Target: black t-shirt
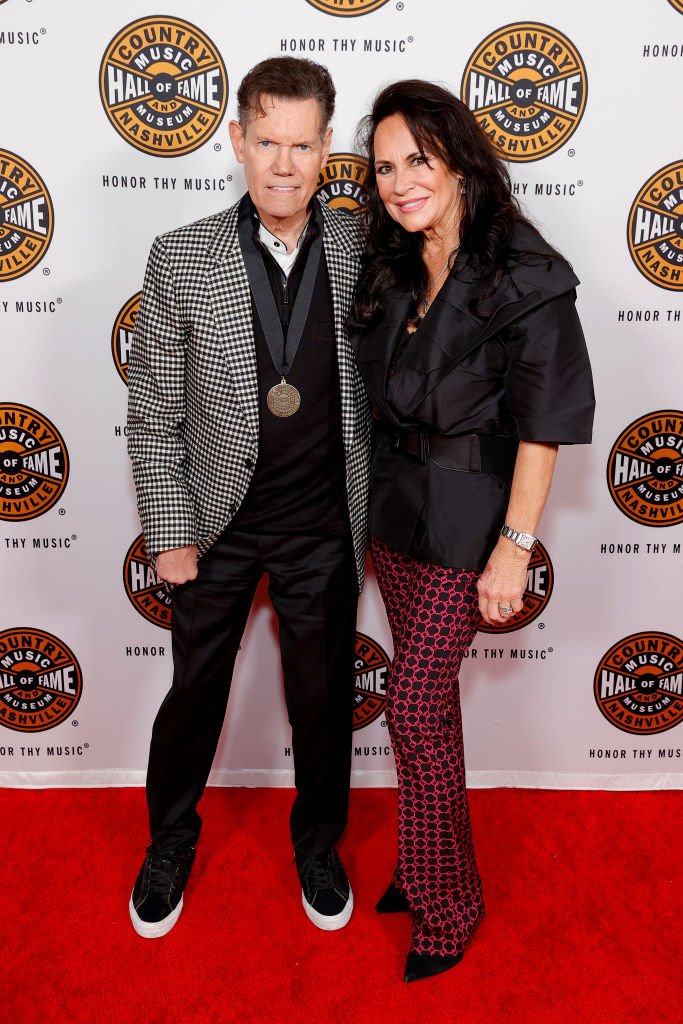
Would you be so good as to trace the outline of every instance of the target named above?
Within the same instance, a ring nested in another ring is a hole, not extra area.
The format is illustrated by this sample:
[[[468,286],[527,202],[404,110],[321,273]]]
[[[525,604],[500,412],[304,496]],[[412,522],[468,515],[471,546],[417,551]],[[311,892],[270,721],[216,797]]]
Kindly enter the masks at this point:
[[[267,408],[266,397],[270,388],[281,382],[281,376],[275,368],[253,298],[252,309],[258,376],[260,426],[258,459],[248,492],[231,524],[231,528],[283,534],[344,532],[349,529],[345,482],[345,465],[341,421],[341,405],[332,302],[324,252],[321,257],[309,311],[295,359],[286,380],[300,391],[302,405],[291,417],[277,417]],[[322,218],[315,204],[298,257],[287,278],[276,261],[258,241],[258,218],[253,210],[254,239],[261,253],[271,286],[286,339],[287,330],[313,240],[322,229]]]

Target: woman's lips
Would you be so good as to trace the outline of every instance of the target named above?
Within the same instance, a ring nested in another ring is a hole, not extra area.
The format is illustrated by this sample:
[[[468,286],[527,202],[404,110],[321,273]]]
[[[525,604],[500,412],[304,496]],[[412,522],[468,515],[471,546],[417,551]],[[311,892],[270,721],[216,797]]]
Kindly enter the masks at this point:
[[[417,211],[423,208],[429,197],[422,197],[399,202],[395,204],[401,212],[408,213]]]

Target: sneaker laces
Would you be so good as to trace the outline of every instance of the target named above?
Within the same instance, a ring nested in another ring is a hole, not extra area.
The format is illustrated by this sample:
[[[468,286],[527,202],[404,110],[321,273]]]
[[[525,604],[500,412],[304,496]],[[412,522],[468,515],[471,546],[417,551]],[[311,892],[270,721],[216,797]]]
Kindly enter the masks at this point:
[[[165,854],[160,854],[150,850],[147,872],[149,883],[149,890],[153,892],[164,893],[173,887],[178,870],[182,865],[183,858]]]
[[[338,880],[336,867],[332,853],[311,855],[306,860],[302,868],[302,873],[309,885],[317,891],[328,889],[334,890],[338,885]]]

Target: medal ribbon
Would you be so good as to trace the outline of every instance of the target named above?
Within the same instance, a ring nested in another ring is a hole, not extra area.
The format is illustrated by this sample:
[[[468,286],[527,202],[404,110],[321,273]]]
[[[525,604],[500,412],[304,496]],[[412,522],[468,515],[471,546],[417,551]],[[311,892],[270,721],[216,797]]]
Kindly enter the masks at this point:
[[[254,238],[251,221],[249,196],[245,194],[240,203],[238,218],[238,238],[251,290],[274,366],[283,379],[290,371],[299,346],[310,307],[322,251],[322,228],[311,245],[303,275],[292,311],[286,340],[268,276],[261,253]],[[317,215],[314,208],[312,216]]]

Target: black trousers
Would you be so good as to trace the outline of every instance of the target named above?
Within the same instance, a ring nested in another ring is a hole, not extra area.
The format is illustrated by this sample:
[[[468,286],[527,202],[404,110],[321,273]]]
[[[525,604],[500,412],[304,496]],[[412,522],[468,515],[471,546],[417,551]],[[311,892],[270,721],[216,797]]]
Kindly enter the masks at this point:
[[[202,824],[196,808],[205,788],[219,739],[228,700],[234,664],[258,582],[264,573],[269,573],[269,594],[278,619],[286,704],[291,727],[296,793],[289,824],[297,859],[325,851],[339,839],[346,825],[350,778],[355,626],[358,592],[352,545],[349,535],[265,536],[228,529],[199,563],[198,577],[172,591],[173,683],[160,708],[153,727],[147,778],[147,794],[152,842],[159,851],[196,843]]]

